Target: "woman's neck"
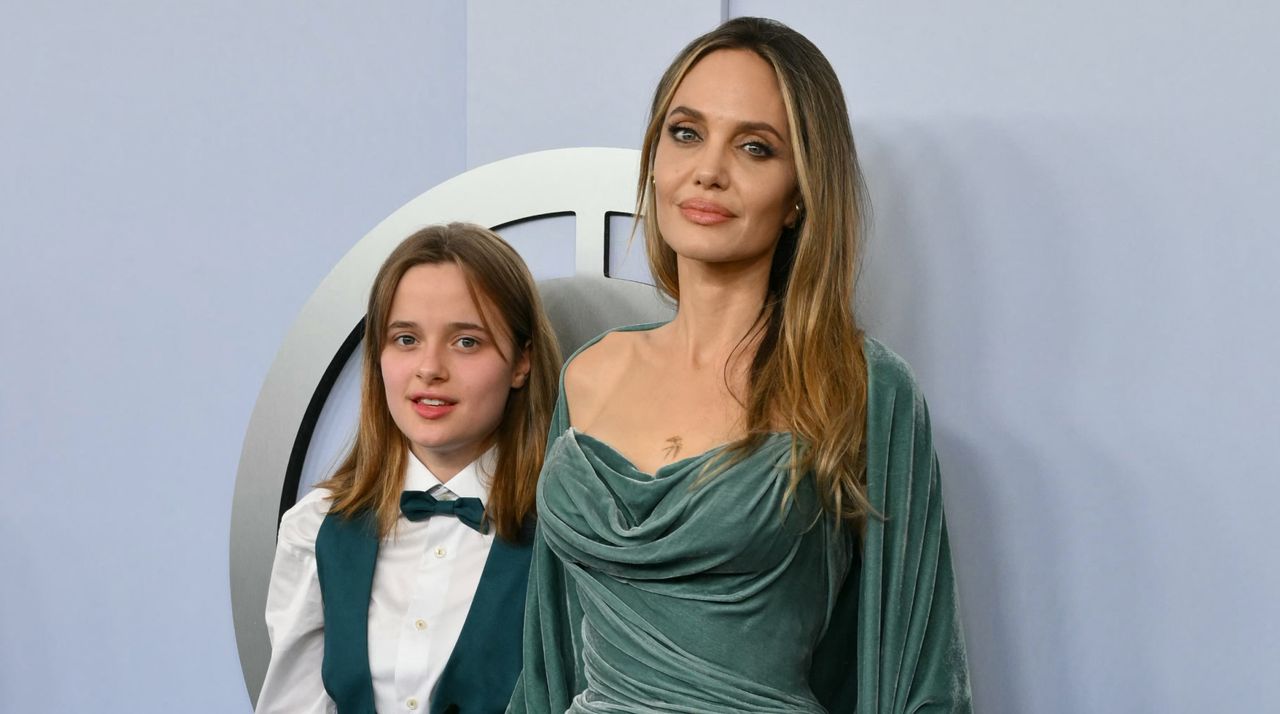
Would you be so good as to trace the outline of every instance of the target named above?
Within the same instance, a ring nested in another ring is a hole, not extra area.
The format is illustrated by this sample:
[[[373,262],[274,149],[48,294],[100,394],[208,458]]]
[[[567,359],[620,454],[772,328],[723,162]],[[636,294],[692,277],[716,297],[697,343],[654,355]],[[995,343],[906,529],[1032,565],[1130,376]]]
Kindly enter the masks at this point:
[[[680,298],[676,316],[668,326],[671,342],[667,347],[673,350],[672,357],[693,368],[715,367],[721,369],[730,357],[754,356],[754,339],[744,345],[743,340],[757,323],[766,297],[771,260],[757,260],[750,263],[712,264],[678,258],[677,265],[680,289]],[[750,348],[741,352],[743,346]]]

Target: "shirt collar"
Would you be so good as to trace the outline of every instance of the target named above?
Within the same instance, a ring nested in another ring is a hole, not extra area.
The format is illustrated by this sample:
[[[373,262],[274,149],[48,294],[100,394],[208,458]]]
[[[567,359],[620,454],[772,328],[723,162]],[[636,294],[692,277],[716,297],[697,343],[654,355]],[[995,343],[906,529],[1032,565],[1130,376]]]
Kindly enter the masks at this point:
[[[403,491],[427,491],[437,485],[442,485],[458,497],[472,497],[479,498],[483,504],[487,503],[488,494],[496,461],[496,447],[491,447],[476,460],[469,464],[443,484],[410,450],[406,449],[408,456]]]

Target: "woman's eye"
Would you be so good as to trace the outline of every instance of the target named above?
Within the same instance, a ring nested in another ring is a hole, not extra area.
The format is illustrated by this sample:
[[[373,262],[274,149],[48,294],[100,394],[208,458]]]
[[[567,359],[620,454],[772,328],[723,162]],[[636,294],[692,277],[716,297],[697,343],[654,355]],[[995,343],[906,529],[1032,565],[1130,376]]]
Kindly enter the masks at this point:
[[[669,133],[674,140],[680,143],[688,143],[698,140],[699,137],[696,131],[686,126],[675,125],[668,128]]]
[[[458,339],[456,344],[461,348],[470,350],[477,347],[481,344],[478,339],[469,336],[465,336]]]
[[[762,142],[752,141],[742,145],[743,150],[752,156],[760,158],[765,158],[773,156],[775,152],[771,146]]]
[[[405,334],[397,335],[392,338],[392,342],[400,346],[410,346],[416,343],[416,339],[411,335]]]

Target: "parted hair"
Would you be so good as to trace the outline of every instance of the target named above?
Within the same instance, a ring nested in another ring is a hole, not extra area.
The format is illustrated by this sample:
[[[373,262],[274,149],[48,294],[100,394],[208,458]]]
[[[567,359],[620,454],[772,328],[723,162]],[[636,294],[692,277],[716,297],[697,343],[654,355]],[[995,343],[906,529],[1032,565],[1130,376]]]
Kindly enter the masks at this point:
[[[800,219],[781,233],[770,272],[767,294],[756,324],[740,345],[759,339],[748,373],[748,390],[744,403],[748,433],[724,452],[731,461],[741,458],[778,427],[793,433],[790,493],[811,473],[825,509],[843,519],[859,523],[872,512],[866,495],[864,442],[869,382],[861,334],[853,312],[854,285],[867,210],[864,182],[857,161],[849,117],[841,86],[831,64],[812,42],[784,24],[768,19],[744,17],[730,20],[685,46],[662,76],[654,95],[642,147],[636,211],[642,218],[650,270],[659,289],[678,303],[680,294],[676,256],[659,231],[651,179],[656,148],[665,127],[667,110],[681,81],[696,63],[716,50],[751,50],[775,70],[789,123],[801,206]]]
[[[450,263],[459,266],[486,328],[494,335],[509,335],[513,352],[502,356],[512,364],[523,350],[530,354],[530,371],[524,386],[510,390],[502,419],[492,439],[498,453],[485,510],[489,523],[499,537],[509,541],[519,540],[526,521],[534,517],[536,485],[543,457],[561,362],[557,340],[542,308],[533,277],[515,250],[495,233],[481,226],[464,223],[428,226],[411,235],[392,251],[378,272],[370,292],[365,321],[360,411],[354,444],[331,478],[318,485],[332,491],[331,511],[348,517],[368,511],[376,513],[380,537],[390,533],[399,517],[408,443],[394,422],[387,405],[380,357],[387,340],[389,315],[396,290],[406,272],[417,265]]]

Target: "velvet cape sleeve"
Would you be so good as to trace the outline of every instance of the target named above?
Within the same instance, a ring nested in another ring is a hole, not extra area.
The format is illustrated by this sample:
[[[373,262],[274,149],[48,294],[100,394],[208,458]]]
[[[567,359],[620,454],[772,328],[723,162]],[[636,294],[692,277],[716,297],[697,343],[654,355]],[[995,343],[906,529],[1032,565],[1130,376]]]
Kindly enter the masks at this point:
[[[906,362],[877,342],[867,338],[865,346],[869,386],[866,442],[868,498],[882,518],[868,517],[855,560],[835,604],[826,634],[814,653],[810,679],[814,693],[832,714],[964,713],[972,711],[967,664],[939,480],[939,465],[933,446],[926,404]]]
[[[586,688],[581,655],[581,632],[582,610],[575,590],[569,585],[563,565],[546,544],[540,529],[535,532],[525,610],[523,668],[507,710],[508,714],[558,714],[567,710],[573,698]],[[552,415],[547,447],[548,452],[557,438],[570,427],[562,388]]]

